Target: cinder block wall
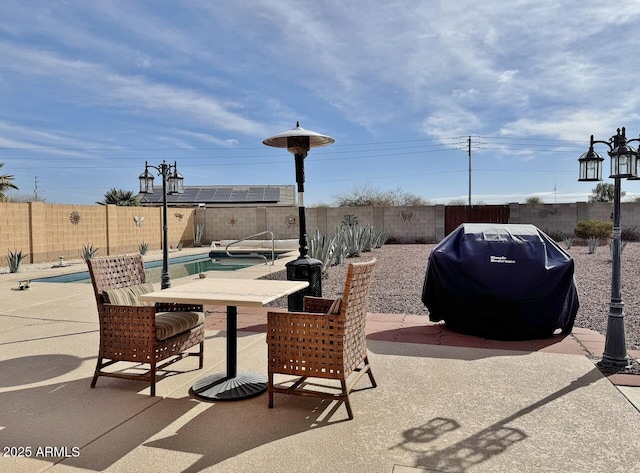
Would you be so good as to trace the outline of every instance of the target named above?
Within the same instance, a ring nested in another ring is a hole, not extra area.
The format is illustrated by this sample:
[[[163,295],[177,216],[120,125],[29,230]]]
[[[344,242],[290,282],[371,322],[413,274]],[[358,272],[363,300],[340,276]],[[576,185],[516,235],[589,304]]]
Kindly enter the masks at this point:
[[[58,261],[59,256],[69,259],[80,258],[84,244],[99,248],[98,255],[131,253],[138,252],[140,243],[147,242],[151,250],[162,248],[162,207],[119,207],[115,206],[33,203],[0,203],[0,252],[19,250],[29,254],[28,262]],[[180,242],[187,247],[193,245],[196,223],[204,226],[203,245],[208,246],[212,240],[236,240],[267,230],[273,232],[276,239],[298,238],[299,220],[297,207],[244,207],[168,208],[169,246],[174,249]],[[332,233],[345,218],[357,220],[360,225],[372,225],[400,241],[413,242],[417,241],[436,242],[444,238],[445,205],[411,207],[315,207],[306,209],[307,233],[312,236],[317,228],[323,233]],[[571,236],[579,220],[599,220],[610,221],[613,209],[613,203],[591,203],[581,202],[557,204],[510,204],[510,223],[531,223],[549,233]],[[622,206],[622,228],[640,230],[640,202],[624,202]]]
[[[2,249],[5,255],[10,251],[23,251],[23,253],[27,253],[31,251],[30,244],[30,232],[29,223],[30,205],[26,203],[4,203],[0,202],[0,240],[3,244]],[[7,265],[6,261],[2,258],[2,265]]]
[[[515,204],[510,204],[510,223],[524,223],[533,224],[546,233],[561,233],[566,236],[572,236],[578,220],[578,204],[573,203],[567,204],[529,204],[525,205]]]
[[[0,203],[0,251],[21,250],[29,255],[25,261],[32,263],[55,261],[61,256],[66,259],[81,258],[84,246],[91,246],[98,249],[97,256],[113,254],[135,253],[139,252],[139,244],[145,242],[149,244],[149,249],[162,249],[162,209],[157,207],[127,207],[92,205],[48,204],[41,202],[29,203]],[[185,247],[193,245],[195,222],[195,209],[168,209],[168,223],[170,246],[175,248],[181,241]],[[5,265],[4,259],[0,265]]]

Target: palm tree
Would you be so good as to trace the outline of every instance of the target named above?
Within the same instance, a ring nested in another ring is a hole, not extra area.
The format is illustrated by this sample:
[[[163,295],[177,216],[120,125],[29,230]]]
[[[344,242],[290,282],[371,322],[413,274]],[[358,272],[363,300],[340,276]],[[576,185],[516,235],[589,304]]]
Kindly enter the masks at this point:
[[[117,206],[139,206],[140,203],[135,194],[131,191],[125,191],[121,189],[111,188],[104,196],[104,201],[95,203],[102,205],[113,204]]]
[[[18,189],[18,187],[13,183],[14,177],[13,175],[0,175],[0,202],[4,202],[7,201],[7,197],[4,192],[11,189]],[[0,163],[0,168],[4,166],[4,163]]]

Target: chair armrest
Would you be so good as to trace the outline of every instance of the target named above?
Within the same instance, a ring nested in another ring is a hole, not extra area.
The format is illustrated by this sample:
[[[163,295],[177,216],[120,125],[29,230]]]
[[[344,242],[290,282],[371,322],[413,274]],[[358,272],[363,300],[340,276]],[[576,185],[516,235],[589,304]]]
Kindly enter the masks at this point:
[[[311,313],[321,313],[323,314],[327,312],[333,303],[335,299],[330,299],[311,296],[305,296],[303,300],[303,311]]]
[[[287,337],[299,338],[304,336],[309,333],[324,332],[331,323],[331,316],[322,313],[274,311],[269,311],[267,314],[267,339],[280,333],[287,333]]]
[[[287,327],[302,326],[309,324],[315,324],[322,323],[326,318],[324,313],[297,312],[275,311],[267,311],[267,317],[268,331],[271,327],[280,326]]]

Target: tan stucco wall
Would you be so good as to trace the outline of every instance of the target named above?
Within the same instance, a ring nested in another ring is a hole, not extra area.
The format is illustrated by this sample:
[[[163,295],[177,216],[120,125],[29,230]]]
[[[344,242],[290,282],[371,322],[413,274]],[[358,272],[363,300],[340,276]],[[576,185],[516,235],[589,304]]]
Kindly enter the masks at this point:
[[[0,251],[21,250],[30,255],[24,260],[33,263],[55,261],[61,256],[67,259],[75,259],[81,257],[84,245],[98,248],[97,256],[138,252],[140,243],[145,242],[149,244],[149,249],[160,249],[162,245],[162,209],[153,207],[126,207],[91,205],[51,204],[39,202],[29,203],[0,203]],[[185,246],[191,246],[194,238],[195,209],[168,209],[168,225],[170,246],[175,248],[180,241]],[[143,217],[141,226],[137,226],[135,218]]]

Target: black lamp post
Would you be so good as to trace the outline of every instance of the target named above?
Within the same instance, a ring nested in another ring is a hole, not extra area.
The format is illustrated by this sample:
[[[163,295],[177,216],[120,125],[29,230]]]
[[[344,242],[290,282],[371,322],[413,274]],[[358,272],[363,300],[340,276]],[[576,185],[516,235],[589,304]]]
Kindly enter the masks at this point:
[[[305,295],[320,297],[322,293],[321,284],[321,274],[322,262],[316,259],[310,258],[308,254],[308,248],[304,196],[304,160],[310,148],[324,146],[334,143],[335,140],[331,137],[301,128],[298,121],[295,128],[263,140],[263,144],[274,147],[285,148],[295,156],[296,179],[298,191],[299,235],[299,257],[295,260],[287,263],[287,280],[303,280],[309,282],[309,287],[305,290],[289,296],[288,301],[289,310],[302,310],[302,302]]]
[[[631,366],[626,347],[623,304],[621,290],[621,228],[620,223],[621,179],[639,180],[637,167],[638,161],[638,152],[626,143],[640,140],[636,139],[627,140],[624,127],[607,141],[596,141],[591,134],[589,150],[579,158],[579,181],[602,181],[602,163],[604,158],[592,149],[595,143],[606,144],[609,148],[608,154],[611,159],[611,167],[610,178],[614,178],[614,201],[613,224],[611,298],[607,326],[604,352],[600,365],[607,368],[627,368]]]
[[[140,186],[140,193],[154,193],[154,187],[153,183],[154,179],[153,175],[149,171],[149,167],[158,171],[158,175],[162,176],[163,206],[163,260],[161,282],[161,289],[165,289],[170,287],[170,277],[168,267],[168,250],[169,246],[168,235],[167,212],[167,194],[180,194],[184,192],[183,182],[184,178],[181,174],[177,172],[177,164],[175,161],[173,165],[167,164],[164,160],[161,164],[157,166],[148,165],[145,161],[145,171],[139,176]]]

